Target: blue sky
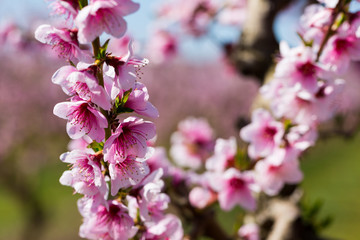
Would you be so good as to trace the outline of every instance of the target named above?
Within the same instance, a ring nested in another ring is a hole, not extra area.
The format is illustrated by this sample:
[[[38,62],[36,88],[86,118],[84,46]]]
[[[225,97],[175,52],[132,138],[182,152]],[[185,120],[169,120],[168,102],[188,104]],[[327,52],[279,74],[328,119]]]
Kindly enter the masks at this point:
[[[26,25],[30,22],[33,22],[40,18],[45,22],[47,21],[49,12],[46,0],[0,0],[0,23],[9,19],[14,20],[24,27],[30,27]],[[141,7],[139,11],[127,17],[127,19],[131,35],[137,40],[144,41],[151,32],[151,22],[153,18],[153,11],[158,4],[161,4],[162,0],[133,0],[141,4]],[[292,45],[296,45],[298,41],[296,34],[296,28],[301,12],[301,6],[304,0],[298,0],[297,4],[276,19],[275,26],[274,28],[278,39],[287,41]],[[206,59],[219,55],[219,50],[215,47],[215,43],[210,39],[203,39],[199,41],[186,41],[183,45],[184,52],[191,56],[195,52],[197,56],[202,56]],[[231,40],[237,38],[237,33],[228,29],[220,28],[215,29],[215,34],[221,39]]]

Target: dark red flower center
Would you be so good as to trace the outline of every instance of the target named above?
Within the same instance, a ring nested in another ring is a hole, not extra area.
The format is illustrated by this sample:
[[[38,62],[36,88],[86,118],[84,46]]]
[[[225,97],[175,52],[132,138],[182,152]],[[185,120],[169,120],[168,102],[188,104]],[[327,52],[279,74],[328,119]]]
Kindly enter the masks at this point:
[[[300,65],[297,67],[298,71],[300,71],[304,76],[309,77],[310,77],[316,74],[316,66],[312,63],[309,61],[305,63]]]
[[[244,187],[245,183],[242,179],[238,178],[232,178],[231,180],[230,178],[229,184],[232,188],[239,189],[243,187]]]
[[[277,133],[277,129],[274,127],[267,126],[264,130],[264,137],[268,139],[272,139],[275,135]]]
[[[113,204],[109,206],[109,213],[111,217],[113,217],[117,216],[117,215],[120,210],[120,209],[117,205],[113,205]]]
[[[342,52],[346,51],[350,44],[348,40],[346,39],[337,39],[334,44],[335,46],[335,48],[338,53],[342,53]]]

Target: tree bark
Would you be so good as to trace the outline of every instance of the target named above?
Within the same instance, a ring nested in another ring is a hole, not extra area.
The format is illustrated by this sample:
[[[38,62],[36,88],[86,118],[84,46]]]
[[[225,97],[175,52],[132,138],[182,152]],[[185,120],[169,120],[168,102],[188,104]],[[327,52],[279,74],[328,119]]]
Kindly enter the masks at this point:
[[[250,216],[258,223],[260,229],[261,240],[330,240],[319,236],[319,235],[312,225],[306,223],[302,217],[301,209],[299,204],[302,197],[302,192],[297,185],[286,185],[278,196],[270,197],[263,194],[259,199],[258,204],[258,209],[254,216]]]
[[[263,82],[266,74],[273,63],[274,54],[278,49],[278,45],[273,32],[273,23],[276,16],[280,11],[290,4],[294,0],[252,0],[248,2],[248,16],[243,29],[242,33],[238,42],[229,54],[230,61],[233,63],[239,73],[243,75],[255,76],[261,84]]]

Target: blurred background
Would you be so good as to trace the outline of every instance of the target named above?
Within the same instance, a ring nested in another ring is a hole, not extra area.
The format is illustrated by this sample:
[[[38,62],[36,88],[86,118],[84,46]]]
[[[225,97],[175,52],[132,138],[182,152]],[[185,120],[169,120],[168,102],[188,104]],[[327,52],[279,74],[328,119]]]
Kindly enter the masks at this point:
[[[71,188],[60,185],[59,178],[67,166],[59,160],[59,155],[65,151],[69,140],[65,130],[65,121],[54,116],[51,111],[56,103],[65,100],[66,96],[59,87],[51,83],[51,75],[66,62],[33,40],[33,32],[39,24],[52,22],[46,2],[42,0],[0,0],[0,107],[2,111],[0,118],[0,239],[78,239],[78,229],[82,221],[75,205],[79,195],[73,195]],[[231,136],[238,136],[239,126],[244,119],[248,119],[252,103],[257,94],[259,83],[249,77],[240,76],[227,66],[217,44],[211,39],[210,38],[185,39],[180,49],[180,53],[174,60],[157,64],[150,64],[141,70],[144,74],[142,80],[148,86],[151,102],[159,109],[160,118],[155,120],[158,134],[158,145],[169,147],[170,135],[176,128],[178,122],[188,116],[206,117],[216,132],[218,137],[227,138]],[[331,216],[334,222],[325,230],[324,234],[333,238],[355,240],[359,239],[360,207],[360,135],[355,133],[350,137],[331,136],[323,139],[304,156],[302,167],[305,173],[304,187],[306,203],[323,202],[320,216]],[[152,59],[142,47],[149,41],[153,26],[154,10],[163,1],[135,0],[141,4],[141,10],[128,17],[130,35],[135,39],[137,47],[142,56]],[[297,45],[296,26],[305,1],[298,1],[276,18],[274,29],[278,40],[286,40],[292,45]],[[360,105],[359,65],[354,63],[352,69],[346,78],[347,82],[346,93],[348,100],[345,105],[356,115]],[[240,33],[233,29],[214,29],[214,33],[221,41],[236,40]]]

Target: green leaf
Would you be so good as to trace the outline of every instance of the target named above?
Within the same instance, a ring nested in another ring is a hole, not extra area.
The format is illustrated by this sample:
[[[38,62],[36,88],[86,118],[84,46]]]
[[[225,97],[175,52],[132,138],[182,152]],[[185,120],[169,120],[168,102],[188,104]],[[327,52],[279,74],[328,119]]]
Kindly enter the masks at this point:
[[[239,169],[240,170],[244,170],[248,169],[250,162],[247,156],[247,153],[245,149],[238,149],[238,150],[235,156],[235,163],[234,161],[235,168]]]
[[[284,123],[284,127],[285,133],[289,133],[290,129],[295,126],[290,119],[285,119],[283,125]]]
[[[305,200],[303,199],[300,204],[302,215],[302,217],[305,223],[309,225],[318,232],[320,232],[326,228],[333,222],[333,218],[331,216],[327,216],[323,217],[320,213],[324,203],[324,201],[320,200],[315,200],[317,201],[311,203],[303,201]]]
[[[132,89],[130,89],[124,93],[122,98],[121,101],[121,106],[124,106],[128,100],[130,93],[131,95]]]
[[[120,105],[121,103],[120,96],[117,96],[115,100],[115,109],[117,109]]]
[[[86,0],[80,0],[78,1],[79,3],[80,9],[81,9],[88,5],[88,1]]]
[[[108,39],[100,48],[99,46],[99,50],[97,54],[96,59],[101,60],[99,61],[104,61],[106,57],[107,49],[110,39]]]
[[[134,110],[130,108],[126,107],[125,106],[126,102],[127,102],[130,95],[132,91],[132,89],[130,89],[124,93],[121,99],[120,99],[119,95],[115,100],[115,102],[114,107],[112,111],[114,114],[129,113],[133,112]]]
[[[76,65],[70,60],[69,59],[69,64],[74,67],[76,67]]]
[[[115,100],[115,109],[117,109],[124,106],[128,100],[129,96],[131,93],[132,89],[131,89],[127,91],[123,94],[123,95],[121,99],[120,100],[120,96],[117,96]]]
[[[130,113],[134,111],[133,109],[126,107],[121,107],[117,108],[116,114],[117,112],[117,114],[126,113]]]
[[[297,34],[301,40],[304,45],[308,47],[312,47],[313,45],[313,40],[309,41],[306,41],[303,37],[298,31]]]
[[[110,39],[107,39],[104,44],[103,44],[101,48],[105,50],[106,52]]]
[[[99,143],[94,140],[93,142],[88,145],[89,146],[87,147],[92,149],[96,152],[103,150],[104,144],[105,143],[101,142]]]
[[[319,200],[318,200],[316,201],[315,201],[313,205],[310,206],[307,213],[308,218],[313,219],[318,215],[323,205],[323,201]]]
[[[106,54],[106,49],[100,48],[100,56],[102,60],[105,56]]]
[[[337,30],[346,20],[346,16],[343,12],[339,14],[336,19],[335,23],[334,27],[335,25],[335,29],[333,30]]]
[[[332,224],[334,219],[332,218],[334,217],[328,216],[327,216],[322,219],[320,221],[318,225],[318,229],[321,230],[322,230],[328,227]]]

